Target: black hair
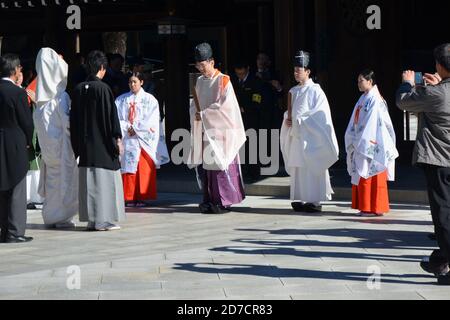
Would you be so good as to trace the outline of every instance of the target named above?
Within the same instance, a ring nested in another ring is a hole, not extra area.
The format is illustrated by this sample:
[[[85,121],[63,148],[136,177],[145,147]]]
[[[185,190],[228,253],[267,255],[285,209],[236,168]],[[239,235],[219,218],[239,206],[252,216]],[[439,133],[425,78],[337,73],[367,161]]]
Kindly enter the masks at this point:
[[[10,77],[14,75],[16,71],[16,68],[20,66],[20,60],[18,55],[14,54],[6,54],[0,57],[0,77]]]
[[[377,84],[376,79],[375,73],[374,71],[369,69],[366,69],[362,71],[358,74],[361,75],[365,80],[370,81],[372,81],[372,85],[375,86]]]
[[[108,65],[108,61],[106,56],[102,51],[94,50],[89,53],[86,62],[89,74],[94,75],[96,75],[102,68],[106,69]]]
[[[450,43],[446,43],[439,46],[434,50],[434,57],[437,63],[441,65],[443,67],[449,72],[450,72]]]
[[[133,77],[135,77],[139,79],[141,81],[145,81],[144,74],[139,72],[135,72],[137,73],[132,73],[129,78],[130,80]]]
[[[114,53],[116,54],[111,54],[110,59],[109,57],[110,64],[113,61],[120,59],[121,63],[124,63],[125,61],[124,57],[119,53]]]
[[[235,65],[234,68],[237,69],[245,69],[249,68],[249,63],[247,61],[243,60],[242,61],[238,61]]]

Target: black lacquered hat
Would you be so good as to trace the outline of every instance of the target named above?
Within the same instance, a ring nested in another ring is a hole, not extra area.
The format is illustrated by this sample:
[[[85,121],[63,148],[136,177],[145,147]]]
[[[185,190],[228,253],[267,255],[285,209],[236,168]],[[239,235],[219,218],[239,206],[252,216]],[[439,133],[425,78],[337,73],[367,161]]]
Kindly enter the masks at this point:
[[[296,54],[294,60],[294,66],[296,67],[305,68],[309,68],[310,66],[311,61],[311,57],[310,53],[305,51],[299,50]]]
[[[211,46],[207,43],[203,43],[196,46],[195,51],[195,58],[196,62],[201,62],[209,60],[213,58],[213,52]]]

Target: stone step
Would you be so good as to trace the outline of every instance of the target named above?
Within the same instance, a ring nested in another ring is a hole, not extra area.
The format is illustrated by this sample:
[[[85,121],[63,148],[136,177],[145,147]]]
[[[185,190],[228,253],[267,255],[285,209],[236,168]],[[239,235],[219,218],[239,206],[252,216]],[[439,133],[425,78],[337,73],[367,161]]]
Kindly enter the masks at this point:
[[[273,178],[269,178],[253,184],[247,184],[245,188],[246,195],[251,196],[260,196],[283,197],[289,198],[290,194],[290,186],[288,177],[275,177]],[[160,179],[162,180],[158,180],[158,192],[163,193],[184,193],[199,194],[202,192],[199,188],[198,183],[194,180]],[[390,188],[389,192],[390,196],[390,202],[394,203],[415,204],[428,205],[428,196],[426,190],[414,190]],[[352,191],[351,186],[347,187],[340,187],[334,187],[334,193],[333,200],[340,201],[350,201],[352,196]]]

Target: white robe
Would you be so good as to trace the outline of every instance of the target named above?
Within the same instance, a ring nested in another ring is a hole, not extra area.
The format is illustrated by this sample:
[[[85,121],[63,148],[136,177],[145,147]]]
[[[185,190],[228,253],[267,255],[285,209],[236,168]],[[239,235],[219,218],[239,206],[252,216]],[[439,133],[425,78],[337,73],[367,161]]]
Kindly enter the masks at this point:
[[[190,110],[191,128],[191,149],[187,163],[190,168],[195,168],[202,164],[204,170],[226,171],[228,168],[239,155],[239,151],[246,141],[246,135],[238,102],[232,85],[229,77],[216,70],[215,74],[211,79],[203,76],[199,77],[195,89],[197,93],[200,105],[202,121],[195,121],[196,108],[193,100]]]
[[[65,91],[67,83],[68,65],[55,51],[49,48],[44,48],[39,51],[36,63],[36,68],[38,76],[36,93],[37,107],[33,116],[35,127],[38,137],[42,155],[41,173],[39,191],[40,195],[44,197],[43,214],[44,223],[49,225],[69,222],[78,212],[78,172],[77,163],[71,146],[69,114],[71,101],[68,95]]]
[[[284,121],[281,131],[281,149],[285,163],[286,170],[291,177],[291,200],[298,201],[318,204],[322,201],[331,200],[333,191],[328,170],[339,158],[339,149],[332,120],[330,108],[325,94],[319,85],[310,80],[305,85],[293,87],[290,91],[292,98],[292,125],[290,129]],[[284,117],[287,118],[287,112]]]
[[[346,133],[345,137],[347,156],[347,163],[348,171],[352,179],[352,185],[359,185],[361,178],[368,179],[387,171],[389,181],[395,180],[395,159],[400,156],[396,148],[396,138],[395,133],[385,100],[382,97],[376,85],[368,94],[363,94],[356,105],[348,127]]]
[[[164,164],[169,163],[169,159],[165,142],[160,140],[160,117],[159,104],[155,97],[141,89],[136,95],[131,92],[122,95],[116,99],[116,103],[123,136],[124,154],[121,158],[122,173],[136,174],[141,154],[141,150],[144,150],[151,158],[157,168]],[[129,120],[130,106],[132,103],[136,103],[136,112],[133,125]],[[137,135],[130,138],[128,131],[132,126]],[[160,147],[159,144],[165,144]]]
[[[40,170],[29,170],[26,177],[27,183],[27,204],[39,204],[43,202],[43,198],[39,195],[39,191]]]
[[[48,225],[62,223],[69,221],[78,213],[78,172],[77,163],[71,146],[69,117],[70,99],[67,93],[63,92],[54,99],[42,105],[38,105],[33,117],[42,153],[42,161],[39,193],[44,199],[43,211],[42,211],[44,223]]]

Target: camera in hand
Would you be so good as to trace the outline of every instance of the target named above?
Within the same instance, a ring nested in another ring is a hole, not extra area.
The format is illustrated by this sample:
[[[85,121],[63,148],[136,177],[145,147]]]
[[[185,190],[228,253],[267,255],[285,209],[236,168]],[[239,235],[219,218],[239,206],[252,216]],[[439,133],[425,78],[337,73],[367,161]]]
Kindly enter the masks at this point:
[[[415,72],[415,84],[418,85],[423,85],[425,84],[424,81],[423,73],[421,72]]]

